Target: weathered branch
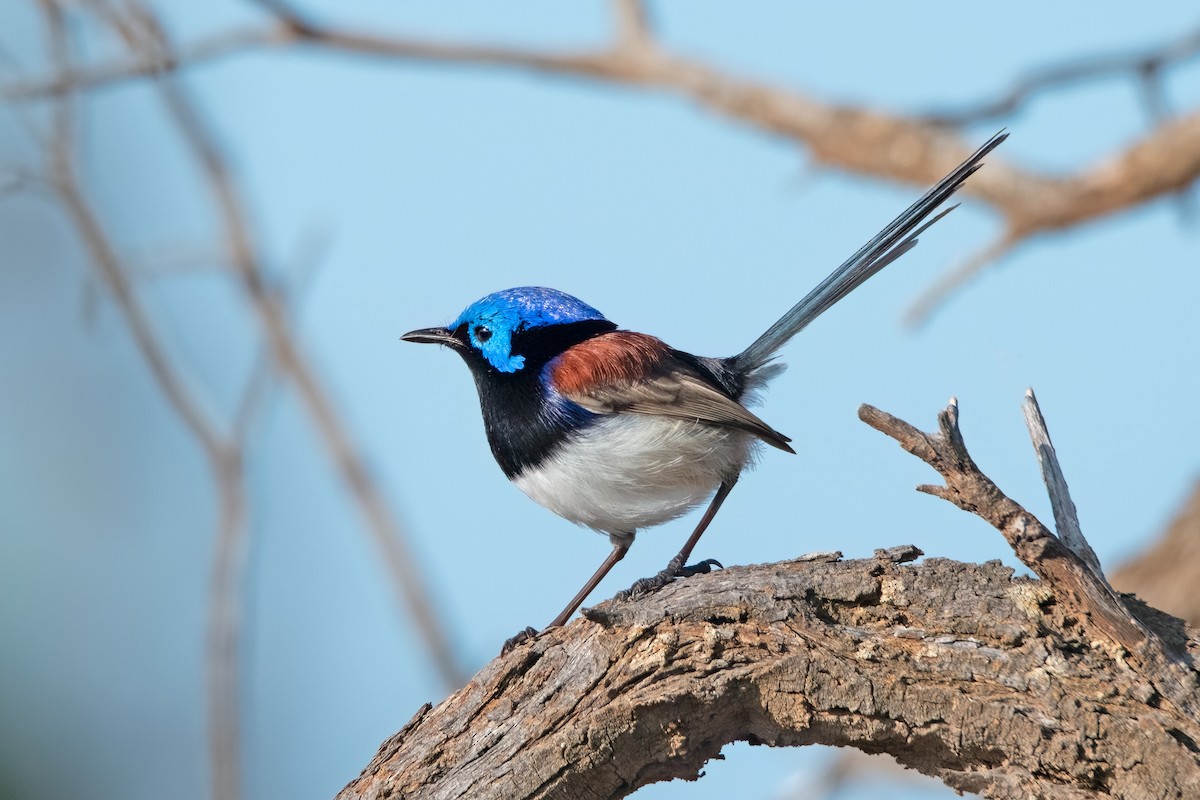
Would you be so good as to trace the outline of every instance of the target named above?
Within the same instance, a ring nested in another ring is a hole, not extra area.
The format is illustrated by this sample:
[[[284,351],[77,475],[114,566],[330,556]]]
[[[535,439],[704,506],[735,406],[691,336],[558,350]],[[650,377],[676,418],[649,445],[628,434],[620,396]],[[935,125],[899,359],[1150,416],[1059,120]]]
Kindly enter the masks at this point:
[[[698,777],[702,764],[732,740],[787,747],[818,743],[884,753],[955,788],[997,798],[1184,797],[1200,794],[1200,726],[1193,659],[1200,646],[1175,619],[1136,605],[1137,615],[1070,548],[981,473],[965,448],[953,402],[939,417],[939,433],[929,434],[867,405],[859,416],[939,471],[946,485],[920,487],[990,521],[1042,580],[1018,578],[996,562],[975,566],[936,558],[917,565],[903,564],[921,553],[913,546],[877,551],[875,559],[839,562],[837,555],[729,570],[676,583],[637,603],[610,601],[493,663],[437,708],[425,706],[338,798],[619,798],[654,780]]]
[[[1200,791],[1200,768],[1188,743],[1200,736],[1195,719],[1146,702],[1155,693],[1128,664],[1102,648],[1081,647],[1071,634],[1070,620],[1042,582],[1019,579],[999,564],[971,565],[936,559],[914,566],[871,559],[832,563],[797,562],[738,568],[678,583],[637,604],[605,603],[580,620],[490,664],[465,687],[435,708],[425,707],[338,798],[618,798],[659,779],[696,778],[704,763],[732,740],[779,746],[829,744],[885,753],[958,789],[1002,797],[1191,796]]]
[[[905,422],[864,403],[858,415],[865,422],[896,440],[904,449],[922,459],[942,475],[946,485],[922,485],[917,489],[944,499],[984,519],[1001,532],[1019,559],[1044,581],[1075,624],[1081,624],[1102,638],[1123,648],[1138,662],[1141,673],[1152,689],[1192,717],[1200,714],[1200,696],[1197,692],[1198,677],[1193,658],[1174,638],[1154,634],[1108,583],[1098,565],[1094,571],[1075,550],[1091,550],[1078,530],[1071,532],[1072,544],[1048,530],[1037,518],[1001,492],[970,458],[958,426],[958,405],[955,399],[938,415],[939,433],[927,435]]]
[[[1093,572],[1097,579],[1107,585],[1107,581],[1097,556],[1083,535],[1076,508],[1071,498],[1066,480],[1049,435],[1045,420],[1032,389],[1028,389],[1022,408],[1051,503],[1058,538]]]
[[[1066,544],[1035,517],[1003,493],[975,464],[968,453],[958,425],[958,405],[954,399],[938,416],[939,433],[927,435],[905,422],[869,405],[860,406],[859,416],[866,423],[896,440],[903,448],[927,463],[942,475],[946,482],[944,486],[922,485],[919,490],[946,500],[962,509],[978,515],[1001,532],[1019,559],[1048,583],[1058,598],[1081,621],[1090,621],[1111,640],[1131,651],[1138,649],[1146,640],[1146,633],[1107,584],[1089,570],[1087,566]]]

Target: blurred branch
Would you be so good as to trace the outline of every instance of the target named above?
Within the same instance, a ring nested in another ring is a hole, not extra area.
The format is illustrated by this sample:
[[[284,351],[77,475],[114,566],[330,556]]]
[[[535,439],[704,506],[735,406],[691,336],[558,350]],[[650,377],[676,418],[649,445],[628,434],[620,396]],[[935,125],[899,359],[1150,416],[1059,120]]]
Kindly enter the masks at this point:
[[[464,678],[408,545],[407,536],[392,513],[376,483],[292,329],[282,297],[271,285],[252,235],[249,213],[216,137],[190,95],[168,67],[172,62],[172,47],[159,20],[149,6],[130,0],[120,15],[102,6],[98,9],[117,28],[143,64],[148,64],[167,112],[197,162],[221,218],[228,259],[233,266],[250,307],[260,324],[275,370],[292,384],[309,414],[334,467],[343,480],[364,517],[402,601],[434,659],[439,674],[450,688],[461,684]]]
[[[214,475],[218,498],[217,553],[213,567],[207,651],[210,711],[209,731],[214,800],[236,800],[240,795],[241,770],[239,736],[240,697],[236,661],[237,643],[240,638],[243,582],[247,533],[241,443],[223,434],[188,389],[134,289],[130,267],[122,259],[85,194],[75,166],[76,118],[72,93],[55,96],[50,134],[44,145],[50,182],[88,251],[92,263],[126,321],[137,346],[164,396],[203,449]],[[41,4],[50,35],[50,56],[60,69],[69,69],[70,50],[63,12],[53,0],[42,0]]]
[[[652,45],[652,34],[647,7],[641,0],[612,0],[612,4],[615,21],[616,38],[618,43],[628,49],[636,50]]]
[[[209,619],[205,654],[210,712],[209,731],[214,800],[238,800],[242,794],[241,724],[242,696],[238,654],[243,637],[246,582],[250,530],[247,522],[243,449],[239,446],[220,467],[215,475],[221,500],[209,596]]]
[[[735,120],[806,145],[815,163],[867,175],[926,186],[959,162],[974,148],[946,128],[948,117],[908,116],[865,107],[826,102],[801,92],[740,78],[715,67],[661,50],[651,34],[643,5],[635,0],[614,0],[617,35],[608,47],[570,52],[437,42],[345,28],[315,20],[283,0],[251,0],[271,18],[267,25],[233,30],[147,56],[59,72],[43,80],[10,83],[3,92],[10,99],[28,99],[175,70],[251,50],[294,47],[400,61],[495,67],[603,82],[679,95]],[[1094,164],[1065,175],[1050,175],[995,160],[965,188],[1003,218],[1010,246],[1040,232],[1067,229],[1185,189],[1200,175],[1200,110],[1171,121],[1163,120],[1141,138]],[[1200,32],[1142,54],[1085,59],[1040,70],[1022,81],[1000,102],[989,103],[991,111],[1017,106],[1033,93],[1074,80],[1132,70],[1155,74],[1194,55],[1200,47]],[[911,319],[928,314],[964,277],[961,269],[957,278],[945,281],[921,300]],[[972,260],[972,272],[987,266],[987,250]],[[974,122],[977,110],[959,117]]]
[[[1195,30],[1171,42],[1137,52],[1100,55],[1080,58],[1032,70],[1017,79],[1010,88],[994,99],[979,102],[958,110],[928,113],[925,118],[936,124],[949,127],[958,127],[983,122],[990,122],[1009,117],[1023,108],[1034,96],[1053,90],[1106,78],[1132,76],[1141,80],[1151,76],[1159,77],[1166,68],[1176,66],[1200,55],[1200,30]]]
[[[451,686],[462,685],[462,676],[395,521],[292,332],[282,294],[272,289],[262,268],[243,201],[214,136],[184,89],[168,74],[154,83],[187,148],[198,162],[221,218],[225,251],[216,260],[229,262],[260,322],[269,359],[258,365],[228,432],[199,404],[137,294],[135,279],[142,271],[125,260],[90,202],[76,168],[77,130],[74,86],[52,94],[50,133],[34,137],[42,144],[49,184],[83,241],[95,270],[120,310],[151,373],[165,397],[202,448],[213,471],[218,506],[206,652],[213,796],[219,800],[235,800],[241,793],[239,648],[242,636],[248,532],[244,464],[245,442],[254,410],[272,371],[290,380],[312,416],[332,461],[365,515],[404,602],[412,612],[443,679]],[[126,46],[147,64],[160,63],[171,48],[149,7],[131,1],[118,9],[97,0],[84,0],[72,9],[52,0],[39,0],[50,36],[48,48],[56,73],[73,73],[66,14],[83,8],[99,16],[115,29]]]
[[[933,112],[925,118],[937,125],[955,128],[1010,117],[1019,111],[1036,96],[1055,90],[1108,78],[1134,78],[1150,127],[1161,125],[1175,115],[1168,101],[1164,83],[1164,73],[1200,55],[1200,28],[1170,42],[1132,53],[1103,54],[1075,59],[1034,70],[1016,80],[1010,89],[995,99],[978,103],[957,111]],[[1192,217],[1194,202],[1186,186],[1177,193],[1181,218],[1186,221]],[[923,296],[909,313],[910,319],[919,316],[919,307],[930,307],[937,296],[934,289]],[[952,286],[949,280],[942,282],[942,290]]]
[[[76,116],[72,94],[64,94],[57,97],[53,110],[51,135],[45,143],[47,173],[51,184],[80,234],[96,269],[128,323],[138,348],[167,399],[190,431],[213,460],[220,461],[231,446],[188,389],[184,378],[175,368],[167,351],[134,289],[130,273],[87,199],[77,174],[75,164]],[[65,22],[57,4],[51,0],[40,0],[51,34],[51,53],[55,61],[63,63],[69,58]]]
[[[1197,482],[1175,518],[1171,521],[1162,534],[1148,549],[1117,568],[1112,576],[1112,583],[1122,591],[1134,592],[1147,603],[1184,619],[1191,625],[1200,627],[1200,592],[1196,591],[1200,583],[1200,482]]]
[[[302,296],[309,287],[312,278],[328,245],[327,232],[310,230],[304,232],[296,246],[294,259],[290,259],[292,275],[287,283],[278,285],[276,292],[284,309],[294,320]],[[257,354],[250,378],[247,382],[241,401],[234,415],[234,429],[244,435],[248,431],[256,413],[266,396],[280,384],[279,377],[267,346],[263,345]]]
[[[858,788],[860,796],[868,796],[867,780],[886,785],[890,792],[898,793],[904,788],[914,796],[922,789],[931,794],[935,785],[932,779],[905,768],[895,760],[885,755],[869,754],[861,750],[846,748],[837,748],[830,753],[828,759],[818,768],[787,780],[779,800],[833,800],[850,796],[849,789]]]

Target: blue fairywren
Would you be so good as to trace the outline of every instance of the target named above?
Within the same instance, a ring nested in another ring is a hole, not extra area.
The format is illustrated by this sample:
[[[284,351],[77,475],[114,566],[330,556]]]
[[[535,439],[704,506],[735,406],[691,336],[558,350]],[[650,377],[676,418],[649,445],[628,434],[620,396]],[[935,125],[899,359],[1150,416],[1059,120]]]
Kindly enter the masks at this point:
[[[549,626],[562,626],[615,564],[623,558],[638,531],[677,518],[712,496],[709,506],[683,548],[660,574],[633,585],[640,593],[678,577],[709,571],[715,560],[685,567],[694,547],[761,442],[793,454],[789,439],[746,408],[744,401],[784,367],[773,360],[777,351],[813,320],[917,243],[917,237],[953,207],[925,221],[979,167],[981,159],[1008,136],[997,134],[847,260],[747,348],[733,357],[709,358],[682,352],[647,334],[619,330],[596,309],[568,294],[548,288],[524,287],[498,291],[472,303],[449,326],[415,330],[403,335],[403,341],[443,344],[462,356],[475,380],[490,448],[505,475],[532,499],[570,521],[608,535],[613,551]],[[531,627],[507,644],[505,649],[536,632]]]

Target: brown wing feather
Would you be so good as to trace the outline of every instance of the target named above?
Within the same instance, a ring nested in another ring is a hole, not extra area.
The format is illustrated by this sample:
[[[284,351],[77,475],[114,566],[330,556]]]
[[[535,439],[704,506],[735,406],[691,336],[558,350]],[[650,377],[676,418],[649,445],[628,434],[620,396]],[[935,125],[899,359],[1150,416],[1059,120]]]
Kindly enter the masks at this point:
[[[551,364],[550,377],[556,389],[568,398],[594,413],[634,413],[694,420],[745,431],[782,450],[794,452],[788,444],[790,439],[772,428],[743,406],[706,380],[693,366],[675,357],[664,343],[654,337],[630,332],[619,331],[602,335],[570,348]]]

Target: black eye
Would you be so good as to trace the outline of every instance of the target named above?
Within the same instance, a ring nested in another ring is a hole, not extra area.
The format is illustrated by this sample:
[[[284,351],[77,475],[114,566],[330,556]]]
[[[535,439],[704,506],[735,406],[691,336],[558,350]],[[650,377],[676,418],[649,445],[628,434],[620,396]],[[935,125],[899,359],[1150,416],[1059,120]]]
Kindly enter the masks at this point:
[[[477,341],[481,344],[486,343],[491,338],[492,334],[491,330],[483,325],[479,325],[474,328],[474,334]]]

